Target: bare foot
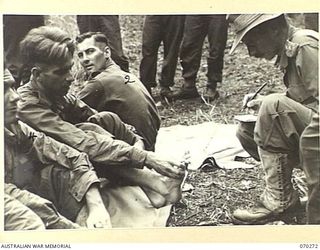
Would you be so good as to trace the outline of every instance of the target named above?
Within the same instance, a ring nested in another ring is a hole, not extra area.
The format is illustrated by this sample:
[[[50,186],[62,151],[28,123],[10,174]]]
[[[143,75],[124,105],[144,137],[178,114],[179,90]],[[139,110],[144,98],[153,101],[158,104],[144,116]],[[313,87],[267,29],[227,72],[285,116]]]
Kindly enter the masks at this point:
[[[141,187],[141,188],[149,199],[153,207],[158,208],[164,207],[167,203],[165,197],[158,193],[159,192],[154,191],[149,188],[145,187]]]
[[[182,195],[182,186],[186,178],[187,173],[184,178],[178,179],[177,179],[166,177],[159,175],[159,178],[155,180],[154,185],[155,183],[154,188],[153,190],[147,187],[142,187],[143,191],[145,192],[149,199],[151,203],[154,207],[159,208],[167,205],[176,203],[177,202],[181,199]]]
[[[182,193],[182,187],[181,189],[183,179],[174,179],[166,177],[162,177],[163,181],[166,186],[166,188],[164,196],[166,198],[167,202],[172,204],[175,203],[181,199]]]

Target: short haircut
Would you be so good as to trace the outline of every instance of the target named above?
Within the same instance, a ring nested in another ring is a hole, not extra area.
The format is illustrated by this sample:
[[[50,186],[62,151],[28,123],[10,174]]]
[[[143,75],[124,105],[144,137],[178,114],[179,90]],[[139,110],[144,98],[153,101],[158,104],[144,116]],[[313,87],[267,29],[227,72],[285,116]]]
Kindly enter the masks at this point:
[[[56,64],[60,64],[65,62],[69,56],[73,56],[75,49],[75,44],[66,32],[57,27],[47,26],[40,26],[42,27],[35,28],[29,31],[25,37],[20,43],[20,50],[21,56],[23,63],[32,68],[36,63],[43,63],[51,65]]]
[[[103,33],[99,32],[85,32],[87,33],[83,33],[76,37],[76,42],[79,43],[83,42],[86,39],[93,37],[96,43],[97,42],[101,42],[106,44],[107,47],[109,45],[108,40],[106,36]]]

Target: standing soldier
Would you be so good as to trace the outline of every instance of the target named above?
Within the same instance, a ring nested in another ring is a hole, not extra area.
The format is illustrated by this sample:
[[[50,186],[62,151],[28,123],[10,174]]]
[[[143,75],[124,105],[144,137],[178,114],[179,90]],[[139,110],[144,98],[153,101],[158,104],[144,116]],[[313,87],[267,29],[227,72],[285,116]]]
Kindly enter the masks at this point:
[[[140,66],[140,78],[143,83],[151,94],[151,88],[157,86],[156,80],[157,70],[157,64],[158,52],[161,42],[163,42],[163,59],[161,72],[159,81],[160,89],[160,95],[169,99],[169,101],[172,97],[172,93],[171,88],[174,84],[174,79],[182,36],[183,32],[185,16],[181,15],[146,15],[143,28],[142,54],[142,58]]]
[[[182,99],[194,98],[199,96],[196,85],[197,74],[200,66],[203,44],[206,37],[208,37],[209,47],[209,54],[207,60],[207,81],[206,88],[203,94],[204,98],[210,101],[216,99],[219,95],[217,91],[217,85],[222,82],[222,75],[224,59],[224,51],[226,46],[227,36],[227,26],[226,15],[190,15],[186,16],[184,31],[180,53],[180,61],[183,69],[182,74],[184,81],[182,88],[174,94],[175,98]]]

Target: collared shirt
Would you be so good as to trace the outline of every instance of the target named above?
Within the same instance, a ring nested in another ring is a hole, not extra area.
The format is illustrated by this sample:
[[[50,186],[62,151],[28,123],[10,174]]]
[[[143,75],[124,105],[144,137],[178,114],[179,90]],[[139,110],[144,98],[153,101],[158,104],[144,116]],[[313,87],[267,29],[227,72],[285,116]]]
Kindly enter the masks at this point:
[[[99,111],[110,111],[116,113],[120,117],[122,121],[135,127],[139,135],[143,137],[146,143],[146,149],[150,150],[154,150],[157,134],[160,127],[160,116],[154,101],[139,79],[133,75],[123,71],[110,58],[107,62],[106,69],[93,75],[85,85],[83,89],[79,92],[78,97],[91,107]]]
[[[319,97],[318,84],[318,48],[319,34],[315,31],[294,28],[293,26],[289,26],[288,39],[286,42],[285,47],[281,55],[277,60],[277,63],[285,74],[284,77],[284,82],[287,88],[287,95],[294,100],[307,106],[316,111],[318,110]]]
[[[79,203],[82,199],[89,188],[93,183],[99,183],[99,180],[86,154],[78,152],[78,151],[49,137],[42,133],[36,131],[24,123],[19,121],[20,122],[9,127],[11,128],[5,128],[5,179],[6,183],[13,183],[19,185],[19,175],[25,178],[30,174],[39,173],[46,165],[57,164],[71,171],[69,187],[69,192]],[[16,171],[23,171],[27,170],[29,171],[17,173]],[[36,181],[34,178],[29,181]],[[24,183],[28,185],[29,183]]]
[[[84,122],[92,114],[97,113],[83,102],[72,96],[67,96],[66,98],[56,101],[50,100],[46,94],[33,82],[29,82],[18,89],[21,98],[18,103],[18,117],[32,127],[59,141],[64,143],[78,150],[78,151],[87,153],[91,162],[96,162],[105,165],[126,165],[138,168],[143,168],[147,152],[132,146],[123,141],[114,139],[113,137],[103,136],[93,131],[83,131],[74,125],[79,122]]]

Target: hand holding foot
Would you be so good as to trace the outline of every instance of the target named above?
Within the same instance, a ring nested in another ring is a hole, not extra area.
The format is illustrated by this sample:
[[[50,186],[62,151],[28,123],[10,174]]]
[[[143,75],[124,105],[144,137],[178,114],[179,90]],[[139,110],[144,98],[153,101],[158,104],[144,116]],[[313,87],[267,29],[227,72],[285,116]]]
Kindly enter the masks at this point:
[[[178,179],[176,178],[172,178],[164,176],[163,176],[152,171],[149,172],[153,173],[153,178],[152,183],[153,183],[152,187],[145,187],[147,186],[142,187],[143,190],[149,199],[152,205],[156,208],[164,207],[164,206],[178,202],[181,199],[182,195],[182,186],[185,180],[186,176],[186,175]]]
[[[180,179],[184,177],[185,175],[185,166],[184,164],[180,162],[176,162],[172,160],[170,160],[162,159],[155,154],[151,152],[149,152],[146,157],[145,164],[148,168],[153,169],[157,172],[165,176],[170,177],[176,179]]]

